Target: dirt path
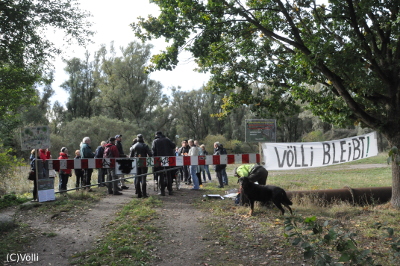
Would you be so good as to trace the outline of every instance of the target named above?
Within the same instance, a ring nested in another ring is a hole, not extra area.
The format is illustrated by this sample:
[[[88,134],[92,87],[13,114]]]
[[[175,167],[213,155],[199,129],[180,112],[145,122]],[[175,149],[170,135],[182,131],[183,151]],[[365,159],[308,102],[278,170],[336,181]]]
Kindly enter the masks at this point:
[[[79,212],[62,212],[58,215],[45,214],[33,216],[35,209],[21,212],[9,210],[0,214],[0,217],[10,217],[16,212],[16,222],[27,223],[33,230],[37,237],[30,250],[23,252],[37,253],[40,261],[29,265],[70,265],[68,259],[74,254],[92,249],[96,243],[107,232],[106,225],[116,217],[116,213],[135,196],[135,191],[130,183],[131,188],[123,191],[123,196],[108,196],[102,199],[90,208]],[[202,191],[192,191],[185,184],[180,191],[174,191],[174,195],[162,197],[154,191],[152,182],[148,181],[148,193],[163,200],[163,207],[156,209],[160,216],[158,223],[158,228],[162,229],[162,239],[158,242],[157,261],[152,265],[200,265],[202,252],[206,244],[202,239],[201,231],[201,225],[198,220],[202,218],[205,214],[193,208],[192,203],[195,198],[202,197]]]

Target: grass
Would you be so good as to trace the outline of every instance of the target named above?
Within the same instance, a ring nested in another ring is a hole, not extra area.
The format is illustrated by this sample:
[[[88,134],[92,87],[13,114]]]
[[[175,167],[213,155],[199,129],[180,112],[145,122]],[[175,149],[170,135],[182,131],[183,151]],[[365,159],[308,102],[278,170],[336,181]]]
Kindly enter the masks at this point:
[[[231,199],[221,200],[202,198],[195,200],[193,206],[208,214],[200,221],[204,224],[203,239],[213,240],[204,252],[205,256],[211,260],[210,265],[239,265],[249,261],[253,265],[304,265],[303,251],[301,247],[292,245],[291,240],[285,237],[285,220],[289,215],[281,216],[275,207],[264,207],[256,205],[254,216],[247,217],[248,207],[236,206]],[[75,255],[72,263],[80,265],[144,265],[157,261],[154,244],[160,239],[161,233],[154,225],[158,216],[154,208],[162,203],[153,197],[139,201],[135,198],[120,211],[117,218],[109,224],[107,234],[98,241],[94,249]],[[340,224],[342,229],[357,234],[355,238],[359,250],[371,250],[375,264],[388,265],[396,265],[399,259],[391,249],[391,245],[400,233],[400,212],[391,208],[390,204],[357,206],[341,202],[322,207],[312,199],[295,200],[293,207],[294,213],[293,219],[300,222],[309,217],[315,216],[319,222],[329,221],[329,225]],[[345,186],[356,187],[391,186],[391,169],[386,164],[386,154],[381,155],[342,165],[292,171],[270,171],[267,183],[277,185],[289,190],[303,190],[341,188]],[[33,204],[28,207],[37,212],[46,212],[55,215],[63,211],[82,211],[105,195],[100,194],[78,193],[71,192],[66,197],[58,196],[58,201],[37,205]],[[10,225],[4,234],[8,237],[0,239],[0,250],[11,250],[3,248],[11,242],[22,241],[12,250],[22,250],[23,245],[28,245],[32,238],[24,225]],[[210,194],[223,194],[228,190],[233,190],[239,188],[233,174],[234,165],[228,165],[229,186],[222,189],[216,188],[216,183],[204,183],[204,189]],[[339,255],[333,246],[323,245],[319,247],[337,259]],[[353,166],[361,163],[382,164],[384,167],[358,169]],[[393,228],[394,236],[389,237],[384,228]],[[313,264],[312,260],[307,260],[306,264]],[[54,233],[49,233],[46,237],[52,237]],[[311,234],[304,229],[303,234]]]
[[[5,222],[0,222],[0,259],[1,261],[5,260],[7,254],[12,252],[15,253],[26,253],[26,250],[28,250],[33,240],[36,236],[34,231],[27,225],[22,223],[16,223],[13,221],[9,221]]]
[[[161,233],[154,224],[154,220],[159,218],[154,208],[160,205],[161,201],[152,196],[144,200],[133,199],[130,203],[124,206],[122,210],[118,213],[118,217],[108,225],[108,232],[104,238],[100,240],[96,247],[92,250],[75,255],[72,263],[79,265],[143,265],[156,258],[154,242],[159,239]]]

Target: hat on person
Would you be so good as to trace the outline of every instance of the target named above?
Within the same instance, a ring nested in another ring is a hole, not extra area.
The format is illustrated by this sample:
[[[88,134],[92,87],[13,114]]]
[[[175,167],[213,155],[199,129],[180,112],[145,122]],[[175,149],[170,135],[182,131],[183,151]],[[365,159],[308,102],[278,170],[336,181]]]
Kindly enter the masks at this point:
[[[119,138],[123,136],[121,135],[116,135],[115,138]]]
[[[161,131],[157,131],[155,134],[155,136],[161,136],[162,134],[162,132]]]
[[[109,142],[112,142],[116,140],[116,138],[112,137],[110,139],[109,137]]]
[[[139,138],[142,139],[143,139],[143,135],[142,134],[138,134],[137,136],[138,140]]]
[[[66,152],[64,151],[68,149],[66,147],[62,147],[60,151],[62,152]]]

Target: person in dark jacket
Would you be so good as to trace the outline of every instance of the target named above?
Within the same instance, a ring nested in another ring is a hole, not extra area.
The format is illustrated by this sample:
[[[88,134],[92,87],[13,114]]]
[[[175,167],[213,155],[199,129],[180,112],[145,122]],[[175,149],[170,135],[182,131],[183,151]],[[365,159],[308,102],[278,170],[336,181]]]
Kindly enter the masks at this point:
[[[84,173],[83,169],[74,169],[75,174],[76,178],[76,183],[75,187],[77,188],[77,191],[79,187],[83,186],[84,182]],[[80,150],[76,150],[74,159],[81,159]]]
[[[176,145],[168,138],[163,135],[159,130],[156,134],[152,144],[152,152],[154,157],[159,156],[174,156],[175,149]],[[172,195],[172,176],[171,171],[165,171],[159,177],[160,187],[162,196],[165,196],[165,188],[166,186],[169,192],[169,195]],[[170,168],[168,167],[154,167],[154,171],[159,171],[164,170]]]
[[[137,169],[137,173],[138,177],[136,177],[135,182],[135,187],[138,198],[140,198],[144,197],[144,198],[148,197],[146,190],[147,186],[146,181],[147,177],[148,167],[138,167]],[[144,140],[142,134],[138,134],[137,137],[137,142],[131,147],[130,152],[130,157],[152,157],[152,153],[148,145],[144,143]]]
[[[106,169],[100,168],[98,170],[98,181],[99,187],[104,187],[105,185],[105,181]],[[101,141],[100,146],[98,146],[95,152],[95,157],[93,158],[103,158],[104,150],[107,143],[105,141]]]
[[[84,159],[94,158],[94,153],[93,153],[90,145],[91,141],[89,137],[84,137],[80,146],[80,148],[81,158]],[[88,189],[89,193],[90,192],[93,190],[90,188],[91,182],[91,178],[93,171],[93,169],[84,169],[84,186],[88,186],[89,187],[84,187],[84,189]]]
[[[189,152],[190,146],[189,148],[188,142],[187,140],[183,140],[181,144],[182,145],[178,150],[178,156],[187,156]],[[189,174],[189,167],[187,166],[182,166],[182,169],[181,169],[184,180],[185,183],[190,185],[191,183],[191,178]]]
[[[216,173],[217,179],[218,177],[219,184],[218,188],[223,188],[224,186],[222,174],[222,170],[226,168],[226,164],[221,164],[217,165],[214,165],[214,169]],[[219,144],[219,142],[215,142],[214,145],[214,155],[219,155],[223,154],[223,146],[222,148]]]
[[[119,134],[115,136],[116,141],[115,144],[119,152],[119,156],[122,157],[126,157],[126,155],[124,153],[122,143],[122,135]],[[121,189],[128,189],[130,188],[125,185],[125,180],[123,179],[120,181],[121,185]],[[121,175],[120,174],[119,178],[123,178],[125,176]]]
[[[119,192],[118,187],[118,181],[114,181],[113,180],[117,179],[117,177],[115,173],[115,168],[110,168],[106,170],[108,170],[107,177],[107,181],[112,181],[107,183],[108,193],[110,194],[117,195],[121,195],[123,194]],[[111,137],[105,147],[105,152],[104,150],[103,158],[119,158],[120,156],[118,149],[115,144],[116,139]]]

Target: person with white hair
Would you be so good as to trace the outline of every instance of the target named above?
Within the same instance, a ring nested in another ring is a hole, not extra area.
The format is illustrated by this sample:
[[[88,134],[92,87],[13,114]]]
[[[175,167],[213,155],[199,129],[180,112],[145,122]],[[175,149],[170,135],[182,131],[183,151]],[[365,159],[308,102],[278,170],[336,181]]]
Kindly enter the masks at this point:
[[[90,146],[91,141],[89,137],[84,137],[80,146],[80,148],[81,158],[84,159],[94,158],[94,154]],[[93,190],[90,188],[91,182],[91,178],[93,171],[93,169],[84,169],[84,186],[88,186],[90,187],[85,187],[82,189],[88,189],[88,192],[90,192]]]

